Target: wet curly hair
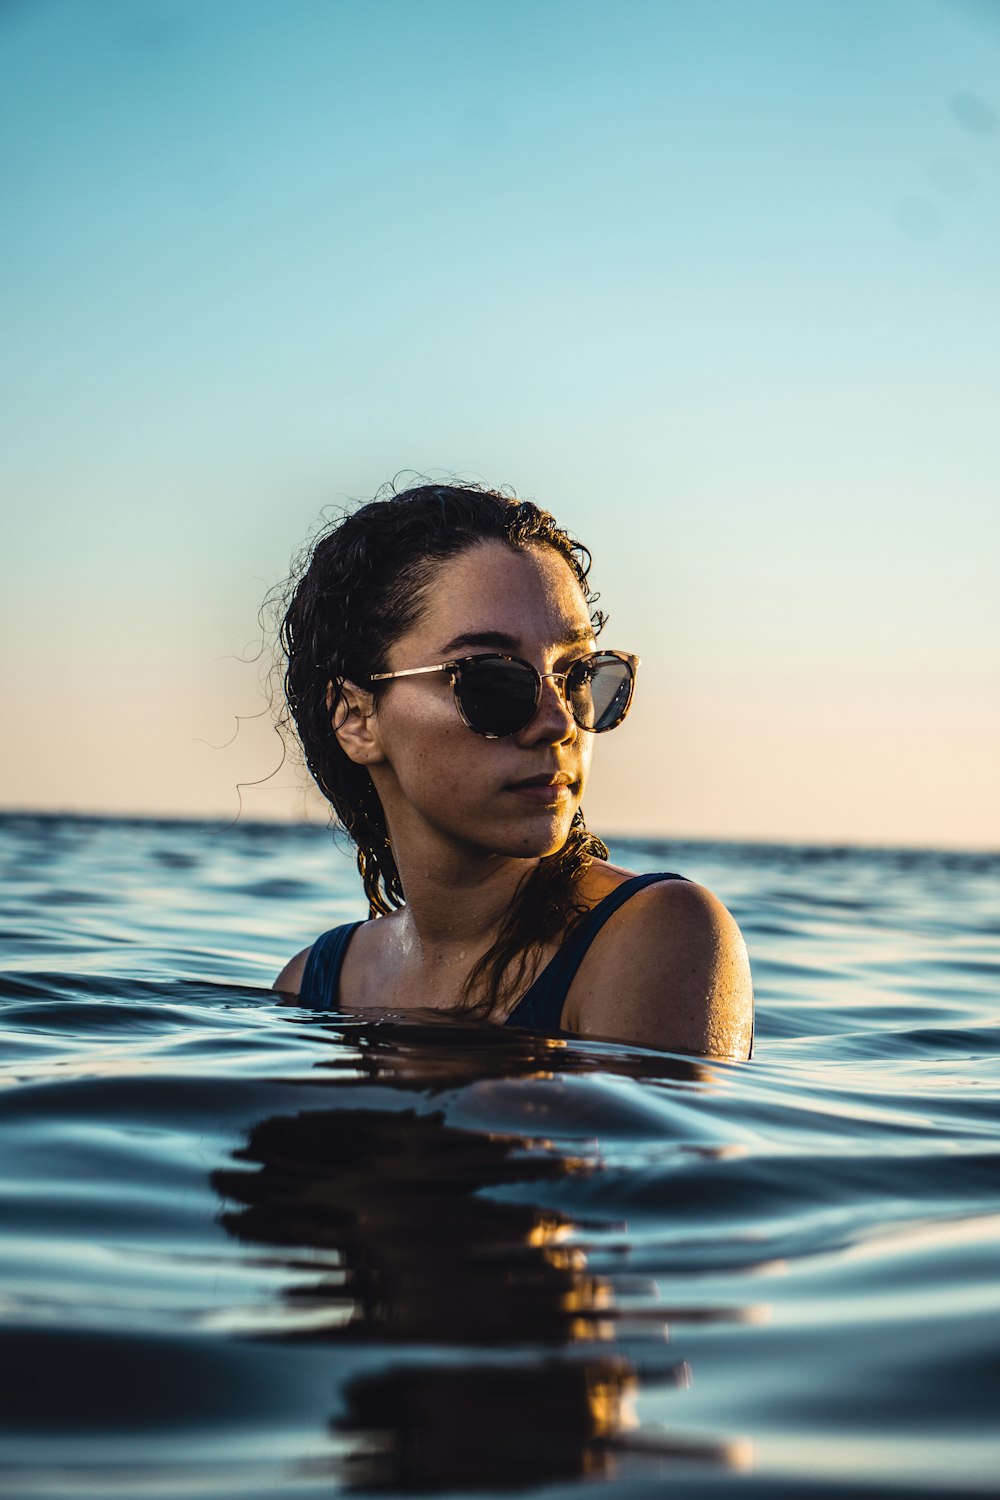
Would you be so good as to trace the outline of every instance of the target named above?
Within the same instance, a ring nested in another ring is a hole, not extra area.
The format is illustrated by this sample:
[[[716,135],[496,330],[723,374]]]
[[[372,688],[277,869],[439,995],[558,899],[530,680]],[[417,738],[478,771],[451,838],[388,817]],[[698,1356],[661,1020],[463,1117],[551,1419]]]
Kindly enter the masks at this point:
[[[422,484],[361,505],[319,533],[289,583],[289,598],[278,634],[285,661],[283,684],[288,713],[300,743],[308,770],[357,849],[357,863],[373,919],[405,904],[405,894],[391,846],[382,806],[368,771],[347,757],[332,727],[342,703],[344,679],[367,685],[373,673],[387,670],[390,646],[419,619],[427,591],[441,562],[487,541],[500,541],[514,549],[548,545],[566,561],[581,588],[596,634],[606,622],[588,583],[590,552],[538,505],[498,491],[467,484]],[[561,850],[541,859],[521,886],[493,945],[469,974],[461,1002],[465,1009],[490,1016],[518,993],[530,963],[543,946],[582,914],[573,894],[579,878],[594,858],[607,858],[608,848],[588,830],[580,809]],[[377,700],[388,684],[373,683],[370,689]]]

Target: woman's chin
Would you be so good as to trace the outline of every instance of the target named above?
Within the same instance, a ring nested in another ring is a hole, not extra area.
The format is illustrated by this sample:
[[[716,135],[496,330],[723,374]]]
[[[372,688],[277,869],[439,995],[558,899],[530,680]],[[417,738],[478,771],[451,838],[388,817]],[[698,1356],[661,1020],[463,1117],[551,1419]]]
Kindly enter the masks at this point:
[[[518,828],[510,830],[508,837],[504,838],[498,852],[511,854],[521,858],[542,858],[557,853],[566,843],[576,810],[575,806],[570,810],[544,808],[538,810],[538,815],[520,821]]]

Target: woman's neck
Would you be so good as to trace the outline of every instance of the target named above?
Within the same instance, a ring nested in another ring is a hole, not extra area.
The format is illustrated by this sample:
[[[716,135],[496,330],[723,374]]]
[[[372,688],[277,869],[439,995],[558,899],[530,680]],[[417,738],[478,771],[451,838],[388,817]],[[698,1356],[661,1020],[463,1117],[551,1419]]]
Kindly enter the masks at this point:
[[[468,966],[490,947],[521,886],[537,866],[538,858],[520,859],[491,854],[463,854],[425,851],[421,859],[408,858],[404,849],[393,848],[407,902],[399,917],[399,938],[408,960],[426,968],[448,967],[458,964]]]

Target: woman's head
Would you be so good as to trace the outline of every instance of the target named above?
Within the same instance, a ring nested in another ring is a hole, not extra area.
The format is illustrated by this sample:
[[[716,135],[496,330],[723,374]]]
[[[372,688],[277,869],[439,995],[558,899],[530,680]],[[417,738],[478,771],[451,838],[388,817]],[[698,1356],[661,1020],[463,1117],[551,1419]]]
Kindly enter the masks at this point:
[[[287,658],[286,695],[310,771],[358,847],[360,867],[373,910],[386,910],[403,896],[390,846],[385,814],[367,765],[354,758],[334,726],[343,727],[352,703],[352,686],[369,691],[376,707],[401,698],[405,689],[428,688],[428,679],[371,682],[375,674],[432,663],[436,659],[396,661],[396,646],[409,640],[415,647],[427,616],[448,613],[453,584],[474,596],[476,576],[490,577],[489,559],[511,562],[515,583],[534,571],[564,585],[554,593],[554,617],[575,612],[574,628],[599,632],[604,620],[588,587],[589,553],[538,506],[486,490],[456,485],[424,485],[363,506],[324,532],[312,546],[308,563],[295,588],[280,633]],[[470,734],[455,714],[458,730]],[[538,670],[555,669],[546,662]]]

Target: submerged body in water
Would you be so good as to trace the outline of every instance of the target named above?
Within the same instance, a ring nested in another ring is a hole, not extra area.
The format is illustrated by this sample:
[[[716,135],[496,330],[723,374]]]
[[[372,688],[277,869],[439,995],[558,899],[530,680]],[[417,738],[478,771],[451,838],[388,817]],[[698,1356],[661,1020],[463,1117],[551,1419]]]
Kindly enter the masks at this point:
[[[0,1411],[1,1491],[17,1496],[327,1496],[376,1487],[381,1494],[584,1491],[593,1484],[642,1500],[652,1482],[689,1495],[955,1496],[992,1493],[1000,1462],[997,1429],[1000,1034],[996,1018],[1000,857],[646,843],[616,844],[613,857],[638,871],[681,869],[726,896],[755,952],[760,1057],[750,1068],[456,1018],[425,1025],[411,1013],[336,1013],[279,1003],[268,987],[279,958],[321,930],[365,917],[353,869],[319,830],[0,818],[1,914],[9,954],[0,990],[0,1124],[4,1146],[1,1339],[13,1370]]]
[[[579,988],[580,969],[587,963],[593,943],[616,912],[639,891],[670,881],[685,879],[674,873],[654,872],[625,878],[589,910],[504,1018],[502,1024],[553,1035],[575,1029],[566,1020],[572,1013],[572,999]],[[303,970],[297,998],[300,1003],[326,1010],[348,1009],[341,996],[341,976],[351,940],[364,925],[357,921],[327,931],[310,947]],[[627,1012],[628,971],[616,974],[620,1011]],[[591,977],[589,985],[608,983]],[[752,1016],[750,1048],[752,1052]]]

